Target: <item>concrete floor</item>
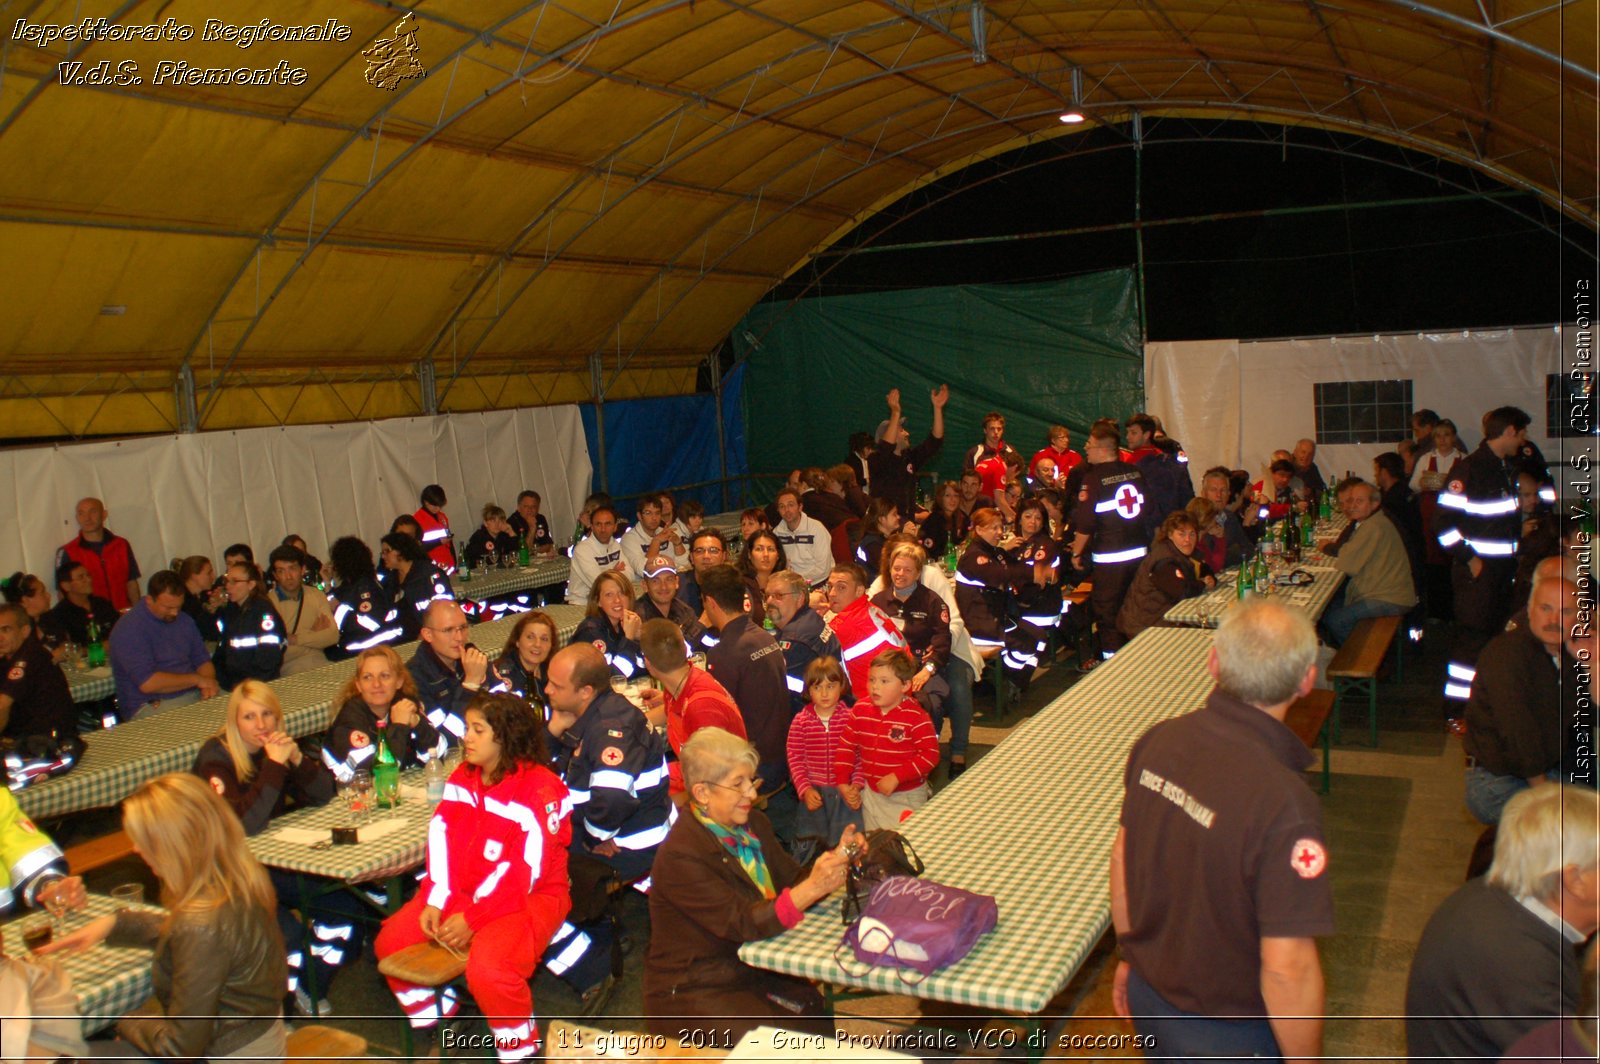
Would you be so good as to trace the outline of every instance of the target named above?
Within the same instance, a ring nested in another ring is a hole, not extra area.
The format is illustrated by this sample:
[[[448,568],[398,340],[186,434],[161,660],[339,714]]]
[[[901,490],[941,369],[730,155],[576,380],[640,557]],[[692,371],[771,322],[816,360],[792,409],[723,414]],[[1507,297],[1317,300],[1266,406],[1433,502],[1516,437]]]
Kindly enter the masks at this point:
[[[1458,739],[1448,738],[1441,727],[1438,703],[1444,637],[1434,632],[1428,652],[1407,658],[1404,682],[1388,681],[1380,686],[1380,746],[1376,751],[1355,742],[1366,735],[1364,708],[1346,707],[1345,742],[1334,747],[1332,792],[1324,801],[1339,933],[1322,943],[1329,1011],[1325,1051],[1329,1058],[1403,1058],[1404,984],[1415,943],[1431,911],[1460,883],[1478,828],[1462,805],[1462,755]],[[374,1053],[399,1056],[403,1030],[396,1006],[375,969],[369,953],[345,968],[329,995],[337,1011],[328,1022],[366,1037]],[[886,1029],[885,1021],[948,1026],[959,1038],[962,1056],[1019,1056],[1020,1051],[973,1048],[971,1032],[981,1028],[957,1009],[934,1006],[911,997],[879,996],[841,1006],[840,1027],[860,1033]],[[1051,1008],[1060,1030],[1076,1035],[1130,1033],[1110,1009],[1111,945],[1104,941]],[[642,1030],[640,982],[643,948],[649,933],[645,899],[634,894],[622,902],[622,919],[637,945],[627,959],[625,974],[603,1015],[584,1022],[611,1030]],[[542,972],[535,984],[536,1011],[542,1019],[574,1016],[578,1002],[563,984]],[[1037,678],[1024,709],[1037,709],[1078,679],[1074,669],[1060,664]],[[104,819],[78,817],[61,832],[71,839],[107,830]],[[1011,729],[979,726],[972,733],[977,752],[1003,741]],[[124,867],[103,870],[91,885],[126,880],[138,870]],[[1084,1056],[1139,1056],[1133,1048],[1105,1048],[1063,1053]],[[979,713],[990,704],[980,691]]]

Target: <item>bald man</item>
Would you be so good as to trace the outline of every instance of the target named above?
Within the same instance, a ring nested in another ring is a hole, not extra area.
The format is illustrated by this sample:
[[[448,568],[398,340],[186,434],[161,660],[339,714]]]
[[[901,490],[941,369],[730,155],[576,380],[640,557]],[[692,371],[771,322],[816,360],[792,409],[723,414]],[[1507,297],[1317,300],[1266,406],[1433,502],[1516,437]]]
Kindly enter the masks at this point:
[[[465,732],[464,712],[467,705],[484,684],[488,674],[488,657],[468,640],[469,624],[464,612],[455,602],[434,599],[424,611],[419,645],[408,666],[420,694],[425,714],[446,743],[458,746]]]
[[[87,497],[78,502],[75,515],[80,531],[79,535],[58,549],[55,566],[58,572],[70,561],[84,565],[92,576],[92,593],[110,601],[119,612],[125,612],[140,596],[140,571],[130,543],[104,526],[108,512],[99,498]]]
[[[572,847],[610,865],[625,882],[647,876],[656,852],[677,814],[669,796],[668,749],[665,735],[654,730],[640,709],[610,687],[611,671],[603,655],[590,643],[575,643],[557,652],[548,663],[545,693],[552,711],[549,731],[568,754],[566,777],[573,801]]]

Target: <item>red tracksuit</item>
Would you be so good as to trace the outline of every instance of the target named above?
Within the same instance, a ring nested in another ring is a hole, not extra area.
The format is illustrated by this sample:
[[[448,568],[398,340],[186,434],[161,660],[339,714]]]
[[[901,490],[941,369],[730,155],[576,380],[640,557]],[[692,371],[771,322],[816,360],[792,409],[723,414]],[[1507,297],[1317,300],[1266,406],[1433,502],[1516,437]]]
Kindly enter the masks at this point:
[[[914,698],[908,696],[890,710],[881,710],[868,699],[858,701],[844,729],[836,754],[836,778],[871,787],[891,773],[897,777],[896,793],[922,786],[939,761],[939,744],[928,714]]]
[[[571,804],[566,786],[545,766],[519,764],[492,786],[485,788],[479,768],[463,764],[453,772],[429,828],[426,878],[418,895],[385,922],[374,945],[379,959],[427,939],[419,923],[424,906],[438,907],[442,920],[461,912],[474,932],[465,973],[468,988],[488,1020],[501,1062],[520,1061],[540,1050],[529,981],[550,941],[571,907],[567,868]],[[387,980],[413,1027],[426,1027],[454,1014],[458,1005],[452,994],[391,979]]]

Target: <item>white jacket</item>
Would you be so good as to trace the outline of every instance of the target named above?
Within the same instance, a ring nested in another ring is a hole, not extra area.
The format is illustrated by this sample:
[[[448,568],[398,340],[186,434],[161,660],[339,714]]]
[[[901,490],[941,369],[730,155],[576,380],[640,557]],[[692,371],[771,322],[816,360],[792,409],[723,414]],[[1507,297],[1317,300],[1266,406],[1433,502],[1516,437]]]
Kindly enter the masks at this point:
[[[567,586],[566,603],[587,607],[594,583],[600,573],[613,568],[624,557],[620,539],[614,536],[608,544],[600,544],[591,532],[574,546]]]
[[[826,527],[815,518],[802,514],[797,528],[791,530],[785,521],[779,520],[771,531],[783,546],[788,568],[798,573],[811,585],[825,582],[834,564],[831,535]]]

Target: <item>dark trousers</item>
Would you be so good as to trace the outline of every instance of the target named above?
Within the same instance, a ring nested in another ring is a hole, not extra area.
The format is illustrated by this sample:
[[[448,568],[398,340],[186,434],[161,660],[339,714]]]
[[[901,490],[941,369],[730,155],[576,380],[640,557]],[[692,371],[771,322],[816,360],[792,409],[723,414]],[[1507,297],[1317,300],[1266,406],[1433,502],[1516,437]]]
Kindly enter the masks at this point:
[[[300,989],[300,976],[309,974],[315,985],[316,997],[326,998],[335,974],[342,965],[360,954],[365,938],[364,919],[369,911],[359,899],[332,880],[269,867],[269,877],[278,896],[277,919],[287,947],[290,989]],[[298,919],[291,910],[301,910]]]
[[[1097,564],[1093,567],[1091,601],[1103,657],[1109,657],[1127,641],[1117,628],[1116,620],[1124,599],[1137,573],[1140,559],[1112,564]]]
[[[1281,1053],[1267,1018],[1222,1019],[1185,1012],[1170,1004],[1134,970],[1130,969],[1128,985],[1128,1002],[1136,1032],[1149,1042],[1143,1050],[1147,1059],[1204,1060],[1212,1064],[1236,1060],[1281,1060]]]
[[[1486,560],[1479,577],[1473,578],[1467,565],[1459,560],[1452,564],[1452,586],[1455,620],[1447,665],[1443,705],[1445,717],[1460,717],[1464,714],[1465,690],[1469,690],[1478,655],[1490,639],[1503,630],[1509,615],[1515,571],[1515,559]]]

